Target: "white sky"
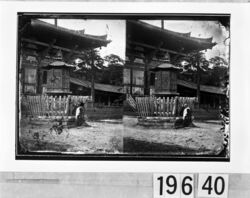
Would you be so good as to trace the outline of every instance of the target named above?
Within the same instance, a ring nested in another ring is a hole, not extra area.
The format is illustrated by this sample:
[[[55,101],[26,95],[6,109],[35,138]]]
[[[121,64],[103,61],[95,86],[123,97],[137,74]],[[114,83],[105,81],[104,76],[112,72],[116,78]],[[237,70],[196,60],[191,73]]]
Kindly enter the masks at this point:
[[[71,19],[58,19],[58,25],[63,27],[75,30],[80,30],[85,29],[85,34],[100,35],[108,34],[108,39],[113,41],[106,46],[108,47],[103,47],[100,51],[101,56],[112,54],[116,54],[125,60],[126,41],[125,40],[126,29],[125,27],[126,25],[124,20],[93,20]],[[211,49],[213,50],[207,50],[205,53],[207,60],[215,56],[220,56],[224,58],[228,61],[229,59],[229,48],[228,44],[229,40],[228,38],[226,45],[223,41],[228,37],[229,33],[223,26],[219,26],[216,21],[203,21],[165,20],[164,23],[164,28],[174,31],[185,33],[191,32],[192,37],[206,38],[213,37],[213,41],[218,44]],[[161,26],[161,20],[147,20],[146,22],[156,26]],[[54,23],[54,19],[42,20],[44,21]]]
[[[164,23],[164,28],[170,30],[182,33],[186,33],[191,32],[191,36],[193,37],[204,38],[208,38],[213,37],[213,38],[212,42],[216,42],[217,44],[210,50],[208,49],[205,53],[206,58],[209,59],[215,56],[219,56],[227,60],[228,62],[229,58],[229,48],[228,44],[229,40],[228,38],[225,46],[224,40],[229,36],[229,32],[224,28],[226,27],[221,26],[216,22],[218,21],[204,21],[172,20],[165,20]],[[161,21],[159,20],[147,20],[146,22],[159,27],[161,26]]]
[[[97,35],[103,35],[107,34],[109,36],[106,38],[112,41],[106,46],[108,47],[102,47],[101,51],[100,49],[100,54],[102,57],[111,54],[115,54],[119,56],[124,60],[125,60],[125,56],[126,44],[125,40],[126,36],[125,21],[123,20],[92,20],[72,19],[58,19],[57,24],[59,26],[70,29],[75,30],[82,30],[84,29],[86,34]],[[44,20],[45,19],[42,20],[50,23],[54,23],[54,19],[48,19]]]

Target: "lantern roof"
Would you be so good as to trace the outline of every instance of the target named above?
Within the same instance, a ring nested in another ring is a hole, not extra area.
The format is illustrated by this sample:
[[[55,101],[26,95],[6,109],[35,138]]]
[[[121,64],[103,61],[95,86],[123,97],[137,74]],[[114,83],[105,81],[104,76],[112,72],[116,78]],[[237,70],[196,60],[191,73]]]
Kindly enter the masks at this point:
[[[55,56],[54,56],[52,61],[50,62],[45,66],[44,67],[44,68],[48,68],[49,69],[53,67],[53,68],[57,67],[58,69],[58,67],[63,68],[61,67],[68,68],[75,68],[75,66],[71,64],[69,64],[63,61],[63,55],[61,51],[62,50],[58,50]]]
[[[75,65],[68,64],[65,62],[61,60],[57,60],[53,62],[48,65],[47,68],[48,66],[53,67],[68,67],[73,68],[74,66]]]
[[[153,71],[171,71],[169,70],[173,71],[177,71],[181,70],[180,68],[168,62],[164,62],[166,63],[162,63],[155,67],[150,70]]]
[[[50,69],[55,68],[53,69],[58,68],[58,69],[61,68],[66,68],[70,69],[71,68],[75,68],[75,66],[67,63],[61,60],[56,60],[52,62],[51,62],[48,64],[42,67],[45,69]]]

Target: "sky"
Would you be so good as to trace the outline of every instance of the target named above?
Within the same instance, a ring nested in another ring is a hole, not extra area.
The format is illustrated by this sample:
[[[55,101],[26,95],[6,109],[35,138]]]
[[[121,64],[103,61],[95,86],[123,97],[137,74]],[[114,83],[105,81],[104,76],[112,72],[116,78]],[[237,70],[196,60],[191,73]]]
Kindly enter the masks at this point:
[[[224,26],[219,25],[217,21],[207,21],[175,20],[165,20],[164,23],[164,28],[170,30],[182,33],[187,33],[191,32],[191,37],[205,38],[209,38],[211,37],[213,38],[212,42],[216,42],[217,44],[211,49],[213,50],[208,49],[205,53],[206,58],[209,59],[215,56],[219,56],[223,58],[228,61],[229,59],[229,47],[228,45],[230,41],[227,39],[225,43],[224,40],[229,37],[229,33]],[[161,21],[159,20],[148,20],[143,22],[145,22],[160,27],[161,25]]]
[[[100,51],[101,56],[112,54],[116,54],[125,60],[126,40],[126,24],[124,20],[94,20],[72,19],[58,19],[58,25],[63,27],[75,30],[83,30],[84,28],[86,34],[99,35],[103,35],[107,34],[109,38],[112,42],[107,45],[107,47],[103,47]],[[224,41],[229,35],[229,33],[225,27],[219,25],[217,21],[203,21],[165,20],[164,23],[164,28],[170,30],[178,32],[185,33],[191,32],[191,37],[206,38],[213,38],[212,42],[216,42],[218,44],[210,50],[204,51],[206,58],[209,59],[215,56],[219,56],[223,58],[229,62],[229,39],[226,40],[226,44]],[[144,22],[157,26],[161,26],[161,20],[148,20]],[[53,19],[42,20],[44,21],[54,23]]]
[[[124,60],[125,60],[125,54],[126,46],[125,39],[126,35],[125,22],[124,20],[93,20],[71,19],[58,19],[57,25],[66,28],[74,30],[82,30],[84,29],[86,34],[97,35],[103,35],[107,34],[107,39],[112,41],[106,46],[108,47],[102,47],[100,51],[100,55],[103,57],[107,55],[114,54],[115,54],[119,56]],[[54,23],[53,19],[44,19],[42,20],[50,23]]]

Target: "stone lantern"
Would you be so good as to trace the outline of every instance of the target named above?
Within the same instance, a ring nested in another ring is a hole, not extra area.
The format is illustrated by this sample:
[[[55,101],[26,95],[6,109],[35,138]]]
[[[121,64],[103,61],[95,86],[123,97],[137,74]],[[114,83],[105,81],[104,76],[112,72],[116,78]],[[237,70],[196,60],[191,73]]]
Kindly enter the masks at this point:
[[[70,69],[71,69],[75,66],[65,63],[63,60],[61,52],[59,51],[54,59],[54,61],[50,63],[46,66],[43,68],[47,70],[47,81],[45,93],[48,94],[58,95],[71,94],[70,87]]]
[[[177,74],[180,69],[177,67],[173,65],[168,62],[164,62],[166,63],[161,63],[161,64],[151,69],[155,74],[155,95],[160,96],[178,96],[179,94],[177,91]]]

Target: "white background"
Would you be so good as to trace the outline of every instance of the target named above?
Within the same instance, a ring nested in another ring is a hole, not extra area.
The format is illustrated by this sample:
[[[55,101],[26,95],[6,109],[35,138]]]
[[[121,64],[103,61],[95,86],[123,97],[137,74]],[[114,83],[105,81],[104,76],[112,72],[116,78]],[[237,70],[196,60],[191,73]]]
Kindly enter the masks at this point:
[[[0,171],[27,171],[52,172],[56,171],[65,172],[137,172],[199,172],[226,173],[230,172],[245,173],[250,173],[250,89],[250,46],[250,4],[240,4],[234,3],[230,4],[218,3],[204,3],[200,4],[194,3],[134,3],[98,3],[48,2],[44,3],[40,2],[0,2],[0,87]],[[76,12],[78,13],[91,12],[141,13],[218,13],[231,14],[231,66],[230,70],[231,86],[231,162],[179,162],[149,161],[147,162],[135,161],[47,161],[15,160],[15,138],[16,76],[16,59],[17,55],[16,51],[17,35],[17,12]]]

